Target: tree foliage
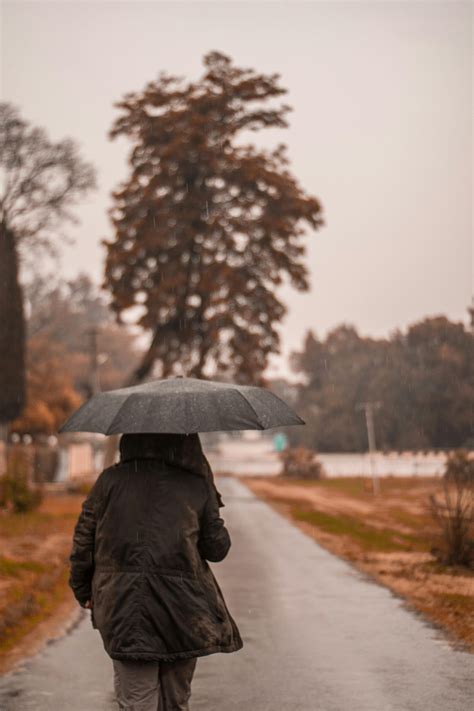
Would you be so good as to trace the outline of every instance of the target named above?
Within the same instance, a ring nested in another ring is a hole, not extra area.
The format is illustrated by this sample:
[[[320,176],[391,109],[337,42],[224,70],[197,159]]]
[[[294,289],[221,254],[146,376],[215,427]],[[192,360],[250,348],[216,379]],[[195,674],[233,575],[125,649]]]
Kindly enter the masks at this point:
[[[381,449],[427,449],[431,448],[474,447],[474,338],[462,323],[454,323],[442,316],[425,319],[410,326],[405,334],[397,330],[389,339],[362,338],[352,326],[344,324],[332,330],[322,342],[310,330],[306,337],[303,350],[290,356],[293,369],[305,376],[306,383],[299,388],[299,394],[295,407],[308,424],[299,431],[293,430],[289,433],[292,442],[305,444],[321,451],[365,451],[367,447],[367,433],[363,413],[355,409],[359,402],[378,401],[383,405],[377,410],[375,425],[377,446]]]
[[[238,141],[250,131],[287,126],[288,106],[267,103],[287,92],[279,83],[279,74],[265,75],[235,67],[227,56],[213,51],[204,57],[204,74],[197,82],[189,82],[163,73],[140,92],[127,94],[116,106],[123,111],[110,132],[111,139],[124,135],[134,143],[130,156],[130,178],[113,193],[114,205],[109,212],[116,235],[106,245],[105,285],[112,295],[112,306],[119,317],[134,306],[141,310],[137,323],[152,334],[150,348],[134,375],[135,380],[144,379],[158,361],[163,377],[173,373],[176,364],[190,376],[201,377],[208,365],[243,382],[257,382],[266,366],[268,355],[279,350],[279,335],[275,328],[287,309],[277,298],[274,291],[286,276],[298,291],[309,288],[302,238],[305,226],[316,229],[322,224],[319,200],[305,194],[287,168],[286,148],[281,144],[272,152]]]
[[[90,336],[91,328],[97,329],[97,341],[99,356],[99,382],[101,389],[106,390],[121,386],[126,375],[138,361],[140,352],[135,344],[135,338],[127,328],[117,326],[104,298],[87,275],[79,274],[74,280],[64,281],[38,275],[25,288],[27,312],[27,396],[24,411],[11,425],[12,431],[34,435],[55,433],[59,426],[84,399],[92,394]]]
[[[39,335],[30,338],[28,343],[27,360],[27,396],[25,406],[20,416],[10,424],[12,431],[23,434],[27,433],[33,435],[55,433],[60,425],[82,402],[82,398],[75,388],[68,366],[68,351],[59,344],[51,341],[43,335]]]
[[[21,118],[16,108],[5,102],[0,102],[0,167],[2,178],[2,187],[0,191],[0,322],[3,326],[0,330],[0,423],[8,422],[19,414],[25,402],[25,333],[22,289],[20,282],[20,259],[35,257],[43,250],[54,252],[58,241],[65,238],[60,229],[64,221],[78,222],[71,209],[77,199],[96,186],[94,169],[80,158],[78,150],[73,140],[68,138],[56,143],[50,142],[44,129],[31,126]]]

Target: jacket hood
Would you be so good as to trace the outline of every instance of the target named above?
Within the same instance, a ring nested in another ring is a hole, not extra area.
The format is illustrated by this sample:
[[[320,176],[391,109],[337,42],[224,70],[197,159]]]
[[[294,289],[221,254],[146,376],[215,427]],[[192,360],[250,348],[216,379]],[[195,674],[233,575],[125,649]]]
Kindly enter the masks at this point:
[[[154,459],[204,477],[211,479],[218,501],[219,508],[225,506],[220,493],[215,486],[212,469],[202,449],[200,439],[197,433],[186,434],[164,433],[128,433],[122,435],[119,442],[120,462],[141,459]]]
[[[159,433],[133,433],[131,434],[123,434],[119,440],[120,462],[137,459],[156,459],[189,471],[196,474],[207,477],[212,474],[210,466],[203,452],[198,433],[189,434]]]

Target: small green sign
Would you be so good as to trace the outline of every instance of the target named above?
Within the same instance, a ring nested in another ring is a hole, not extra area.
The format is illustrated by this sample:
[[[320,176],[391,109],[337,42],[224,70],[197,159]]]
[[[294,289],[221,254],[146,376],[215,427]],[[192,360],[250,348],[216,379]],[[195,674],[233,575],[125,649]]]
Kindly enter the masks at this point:
[[[283,433],[279,432],[274,435],[273,440],[273,447],[276,452],[280,452],[287,448],[288,443],[287,436]]]

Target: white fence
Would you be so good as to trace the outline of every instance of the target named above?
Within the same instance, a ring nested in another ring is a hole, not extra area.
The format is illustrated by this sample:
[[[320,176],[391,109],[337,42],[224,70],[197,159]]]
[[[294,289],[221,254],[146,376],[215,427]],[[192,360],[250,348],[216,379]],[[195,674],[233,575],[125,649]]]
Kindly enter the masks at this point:
[[[240,475],[276,475],[280,473],[281,463],[268,438],[251,440],[241,439],[222,441],[216,449],[206,449],[206,455],[215,473],[224,472]],[[374,456],[374,471],[379,476],[436,476],[443,474],[447,453],[431,452],[425,453],[409,452],[376,452]],[[55,472],[48,472],[46,480],[63,482],[94,477],[101,471],[103,464],[103,452],[101,448],[88,442],[81,442],[59,447]],[[363,453],[318,453],[318,457],[329,477],[350,476],[369,476],[371,471],[369,456]],[[0,471],[5,471],[1,464],[4,460],[3,443],[0,442]],[[41,472],[35,476],[41,477]]]
[[[263,438],[255,441],[240,440],[221,442],[218,449],[206,455],[215,473],[226,472],[239,475],[276,475],[280,473],[281,463],[276,452],[273,451],[271,440]],[[408,452],[391,452],[387,453],[377,452],[374,456],[374,471],[379,476],[436,476],[443,474],[446,458],[446,453],[430,452],[426,453]],[[318,458],[321,462],[327,475],[331,477],[350,476],[370,476],[371,471],[369,455],[364,453],[318,453]]]

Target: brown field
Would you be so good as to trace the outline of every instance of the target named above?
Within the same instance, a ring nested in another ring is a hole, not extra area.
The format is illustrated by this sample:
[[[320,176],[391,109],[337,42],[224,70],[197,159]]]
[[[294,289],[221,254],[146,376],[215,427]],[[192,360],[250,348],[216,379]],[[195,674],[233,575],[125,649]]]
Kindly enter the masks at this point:
[[[454,644],[474,653],[474,571],[440,565],[430,551],[436,546],[438,533],[428,509],[429,495],[441,491],[440,479],[387,477],[381,479],[381,494],[374,498],[369,479],[359,477],[327,479],[315,482],[264,477],[244,478],[240,479],[257,495],[265,500],[328,550],[344,558],[404,599],[407,604],[446,632]]]
[[[43,640],[53,634],[69,621],[75,608],[80,609],[73,597],[67,582],[68,574],[68,559],[71,548],[73,530],[85,496],[80,494],[47,494],[38,510],[19,514],[0,512],[0,673],[5,672],[24,656],[32,653]]]

